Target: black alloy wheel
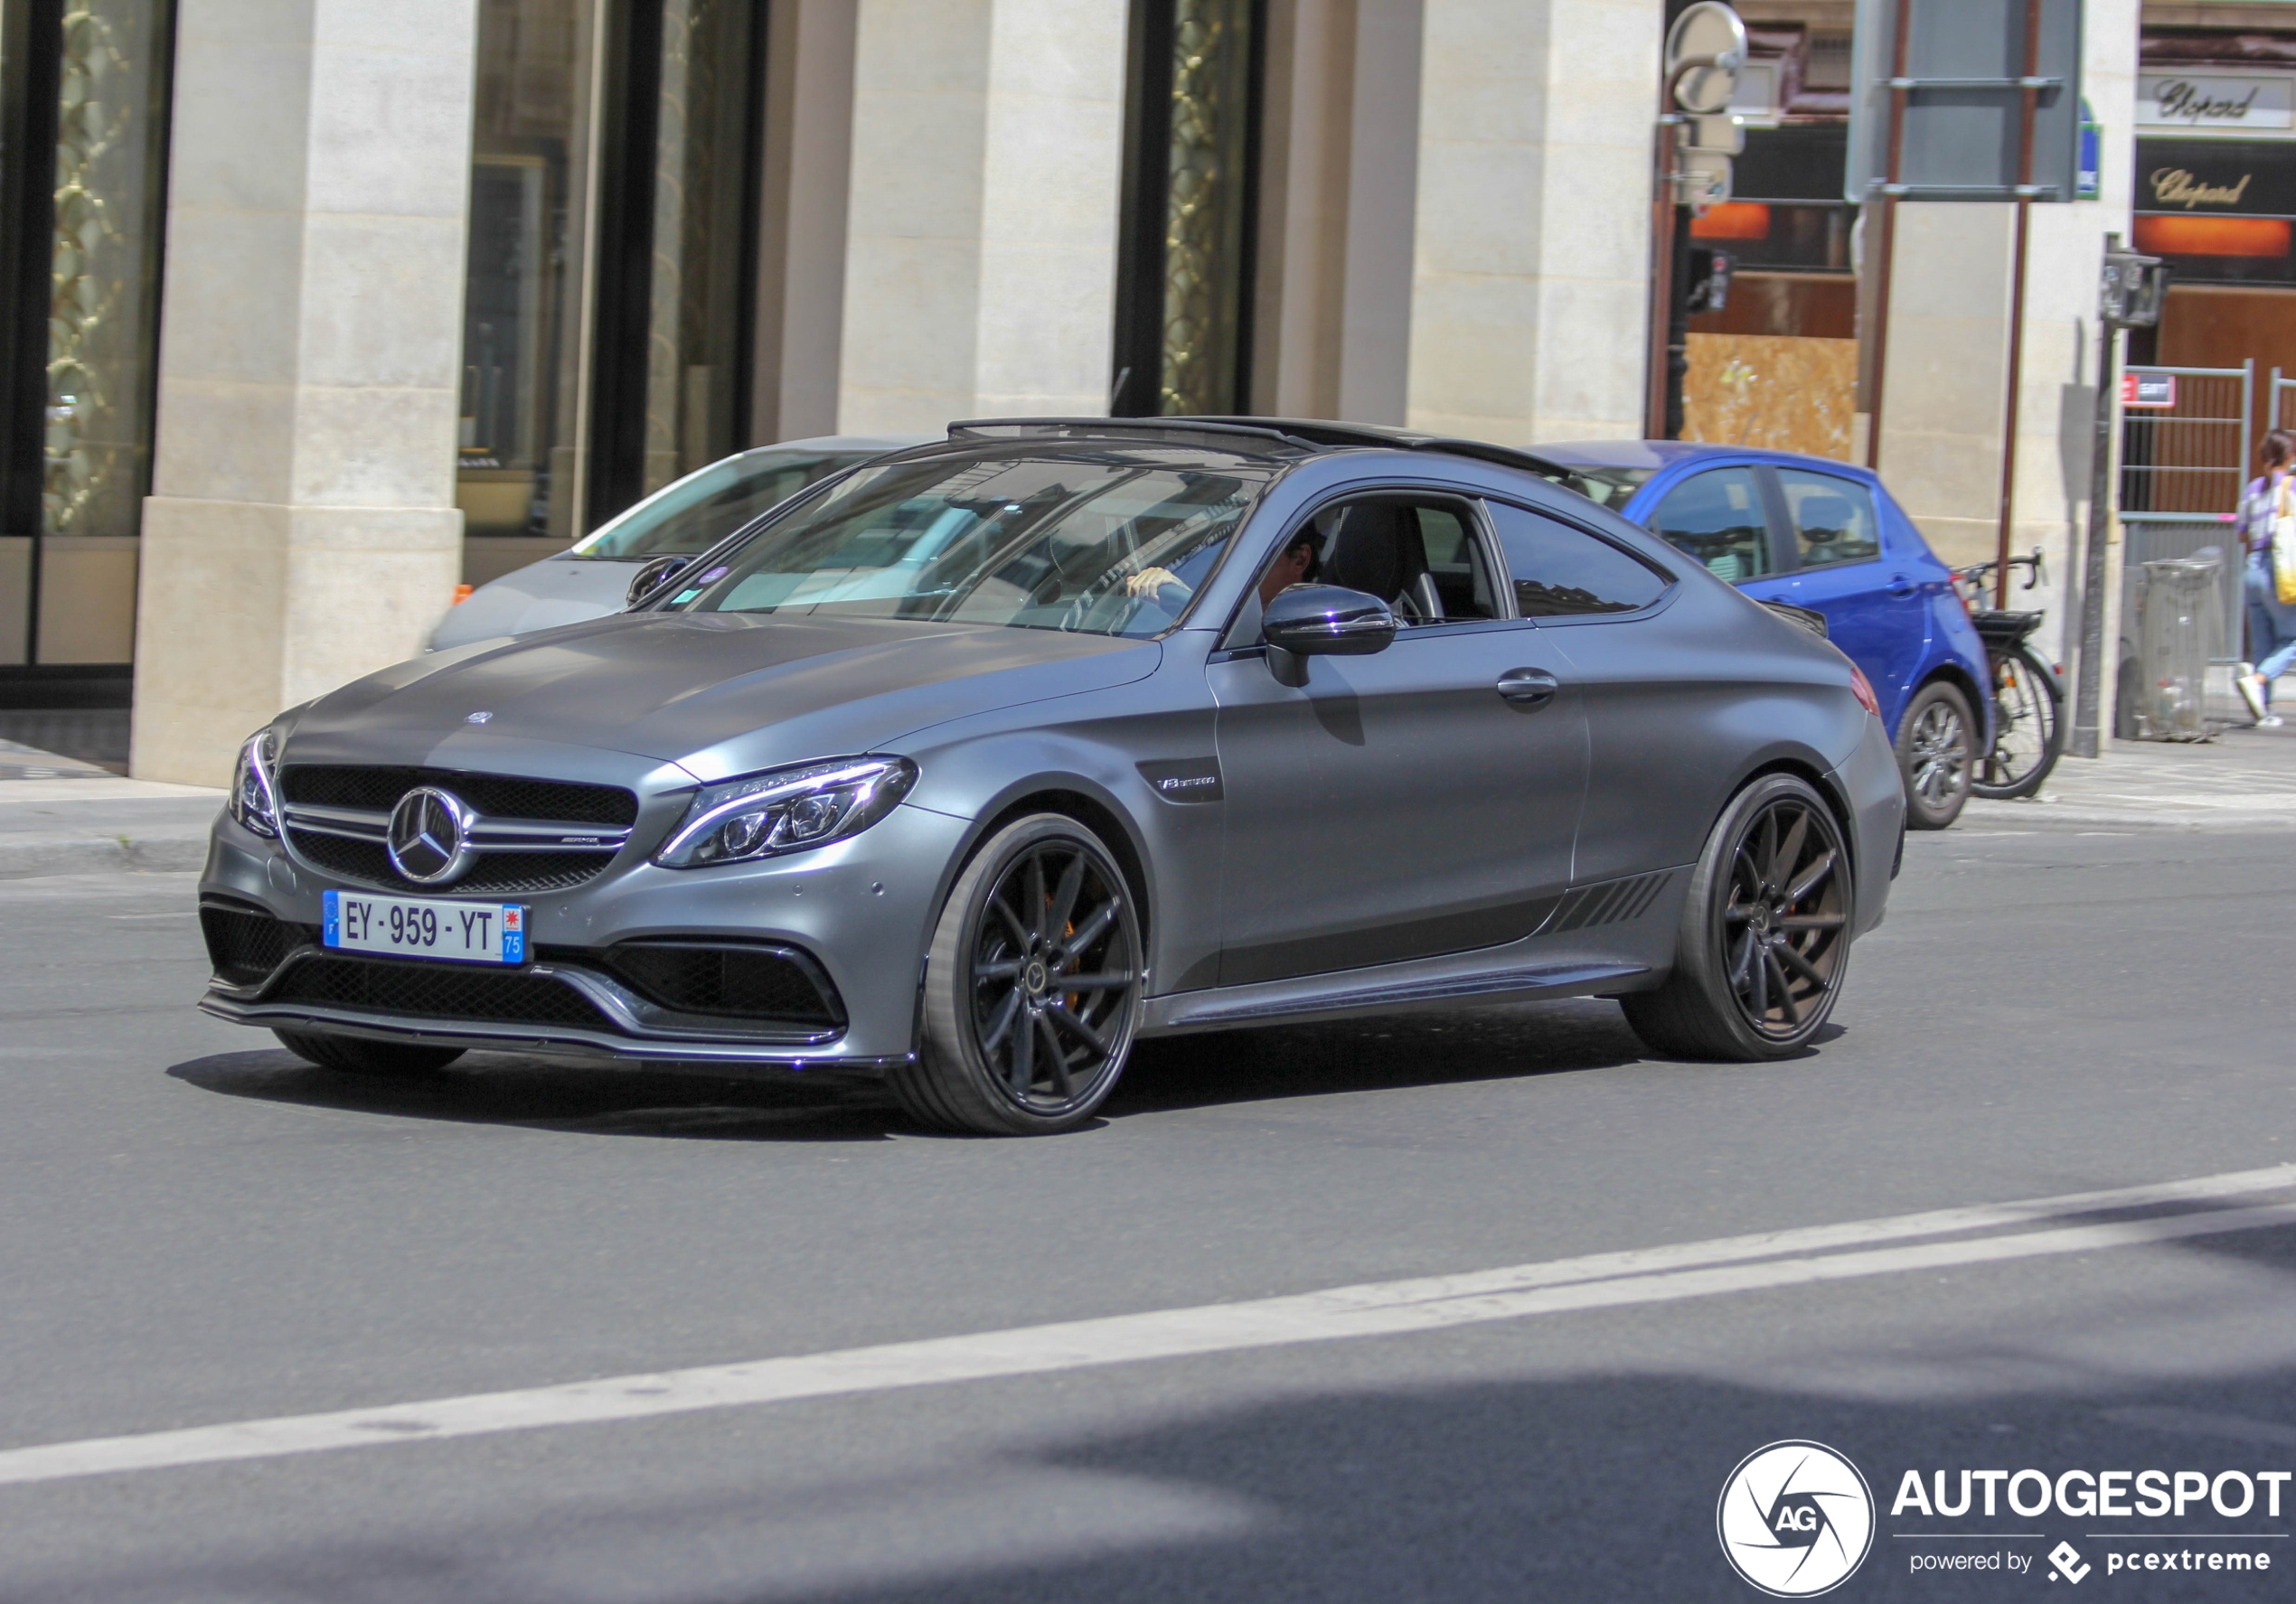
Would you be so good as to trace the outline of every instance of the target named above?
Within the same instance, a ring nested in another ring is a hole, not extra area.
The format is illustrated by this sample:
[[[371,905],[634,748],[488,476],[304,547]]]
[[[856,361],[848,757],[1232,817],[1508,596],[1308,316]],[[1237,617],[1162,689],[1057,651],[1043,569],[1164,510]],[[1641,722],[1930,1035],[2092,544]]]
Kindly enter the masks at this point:
[[[2028,646],[2021,645],[2015,652],[1991,659],[1995,718],[1995,741],[1971,788],[1973,794],[1993,800],[2012,800],[2035,793],[2040,787],[2062,752],[2061,696],[2053,670]]]
[[[1853,889],[1850,860],[1832,810],[1807,782],[1790,774],[1771,774],[1753,782],[1725,811],[1700,857],[1684,907],[1673,971],[1660,989],[1620,999],[1631,1026],[1651,1046],[1683,1056],[1752,1060],[1785,1056],[1805,1046],[1827,1018],[1840,992],[1849,949]]]
[[[1083,1124],[1113,1091],[1131,1047],[1143,986],[1141,940],[1130,887],[1113,857],[1091,830],[1066,816],[1039,813],[1001,830],[968,865],[946,903],[927,957],[919,1061],[893,1072],[893,1088],[911,1114],[936,1127],[985,1134],[1049,1134]]]
[[[1969,798],[1976,758],[1975,722],[1964,695],[1951,683],[1936,680],[1918,689],[1903,713],[1896,750],[1906,793],[1908,829],[1938,830],[1951,826]]]

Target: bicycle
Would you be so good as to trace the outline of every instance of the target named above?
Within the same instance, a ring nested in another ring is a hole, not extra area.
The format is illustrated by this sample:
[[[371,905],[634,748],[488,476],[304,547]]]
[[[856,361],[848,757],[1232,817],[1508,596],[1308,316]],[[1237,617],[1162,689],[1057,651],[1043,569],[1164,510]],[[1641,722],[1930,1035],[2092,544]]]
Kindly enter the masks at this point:
[[[1995,708],[1993,745],[1971,783],[1971,794],[1995,800],[2010,800],[2036,793],[2063,752],[2062,694],[2056,668],[2029,642],[2046,616],[2042,611],[2020,612],[1982,607],[1988,578],[2000,565],[1987,560],[1953,570],[1954,581],[1987,652]],[[2010,568],[2025,567],[2028,576],[2021,589],[2031,590],[2047,579],[2042,550],[2037,546],[2028,556],[2009,558]]]

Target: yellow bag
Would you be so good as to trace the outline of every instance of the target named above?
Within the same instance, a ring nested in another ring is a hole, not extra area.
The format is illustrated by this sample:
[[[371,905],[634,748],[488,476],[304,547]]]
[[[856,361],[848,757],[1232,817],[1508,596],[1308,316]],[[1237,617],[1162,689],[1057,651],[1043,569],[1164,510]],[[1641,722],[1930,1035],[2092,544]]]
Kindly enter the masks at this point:
[[[2283,476],[2278,485],[2271,527],[2271,561],[2276,600],[2284,606],[2296,606],[2296,494],[2291,494],[2291,478]]]

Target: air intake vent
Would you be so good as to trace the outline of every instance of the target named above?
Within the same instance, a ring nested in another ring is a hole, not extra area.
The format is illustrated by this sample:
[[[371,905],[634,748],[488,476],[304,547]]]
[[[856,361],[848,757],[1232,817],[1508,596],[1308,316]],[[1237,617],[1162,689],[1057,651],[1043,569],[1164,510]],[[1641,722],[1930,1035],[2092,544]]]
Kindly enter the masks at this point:
[[[297,962],[264,1001],[268,1003],[306,1003],[435,1019],[608,1027],[608,1021],[579,992],[551,978],[526,973],[504,973],[444,964],[313,956]]]

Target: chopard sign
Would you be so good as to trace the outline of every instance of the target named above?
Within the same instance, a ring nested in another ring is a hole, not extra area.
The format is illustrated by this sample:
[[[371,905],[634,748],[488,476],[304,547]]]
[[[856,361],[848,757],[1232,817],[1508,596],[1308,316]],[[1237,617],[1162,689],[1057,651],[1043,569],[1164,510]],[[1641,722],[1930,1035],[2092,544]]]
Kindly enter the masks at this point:
[[[2183,168],[2161,168],[2153,170],[2148,177],[2155,209],[2180,207],[2188,211],[2202,206],[2237,208],[2254,176],[2244,172],[2235,182],[2215,183],[2205,183]]]
[[[2256,102],[2262,86],[2250,84],[2244,93],[2211,93],[2212,87],[2187,80],[2162,80],[2156,88],[2154,120],[2194,125],[2206,121],[2244,123]]]
[[[2285,73],[2234,73],[2191,69],[2184,71],[2143,74],[2140,80],[2136,120],[2141,127],[2174,129],[2204,134],[2255,133],[2284,135],[2296,126],[2296,79]]]

